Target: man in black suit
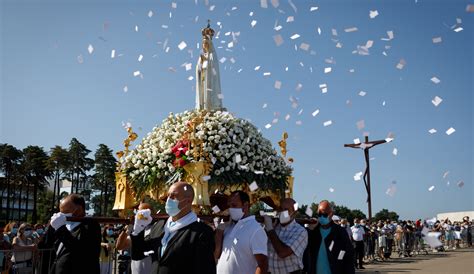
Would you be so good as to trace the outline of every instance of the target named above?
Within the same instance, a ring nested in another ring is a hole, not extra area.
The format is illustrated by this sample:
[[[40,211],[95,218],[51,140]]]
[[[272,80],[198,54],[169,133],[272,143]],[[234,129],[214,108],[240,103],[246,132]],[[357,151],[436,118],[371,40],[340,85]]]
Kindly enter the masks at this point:
[[[323,273],[340,274],[350,274],[355,272],[353,261],[353,246],[345,229],[339,225],[335,224],[332,220],[333,212],[331,205],[326,199],[320,202],[318,209],[318,224],[314,227],[310,227],[308,234],[309,238],[308,239],[309,263],[307,267],[309,274]]]
[[[77,194],[73,194],[66,197],[60,204],[60,212],[55,214],[51,217],[50,224],[45,240],[55,246],[55,259],[51,269],[51,274],[80,274],[78,273],[97,274],[100,272],[99,263],[101,236],[100,225],[95,221],[91,220],[80,222],[71,222],[66,220],[67,216],[80,217],[85,217],[85,201],[83,197]],[[45,242],[45,247],[49,244]]]
[[[194,191],[191,185],[184,182],[177,182],[170,187],[165,208],[167,213],[170,217],[166,221],[162,220],[158,221],[152,225],[149,234],[145,236],[144,229],[152,220],[149,209],[137,212],[133,231],[131,235],[132,246],[135,252],[139,252],[151,256],[152,260],[152,273],[163,274],[216,274],[216,266],[213,253],[215,247],[213,230],[207,225],[201,222],[198,222],[196,214],[192,211],[192,202],[194,198]]]

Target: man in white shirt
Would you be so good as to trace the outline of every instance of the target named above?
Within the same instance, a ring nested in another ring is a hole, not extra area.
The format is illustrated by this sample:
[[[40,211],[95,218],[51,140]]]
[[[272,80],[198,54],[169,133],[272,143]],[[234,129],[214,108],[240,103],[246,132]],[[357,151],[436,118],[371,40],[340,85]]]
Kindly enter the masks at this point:
[[[355,264],[356,268],[365,269],[363,266],[364,246],[364,241],[363,243],[365,231],[363,227],[359,222],[358,218],[354,219],[354,226],[351,227],[352,234],[352,238],[355,252]],[[357,266],[357,260],[359,261]]]
[[[269,265],[269,271],[273,274],[302,273],[303,267],[303,255],[308,243],[308,233],[305,228],[296,222],[294,218],[296,213],[295,206],[296,202],[292,198],[287,198],[282,200],[280,204],[279,222],[274,228],[273,226],[271,217],[267,215],[264,216],[265,229],[269,239],[268,249]]]
[[[231,219],[228,223],[219,225],[216,231],[216,241],[215,258],[218,259],[217,268],[217,273],[224,274],[254,274],[267,273],[268,266],[267,251],[267,236],[261,225],[256,221],[254,216],[249,216],[250,204],[249,195],[242,191],[236,191],[231,194],[229,202],[229,211]]]

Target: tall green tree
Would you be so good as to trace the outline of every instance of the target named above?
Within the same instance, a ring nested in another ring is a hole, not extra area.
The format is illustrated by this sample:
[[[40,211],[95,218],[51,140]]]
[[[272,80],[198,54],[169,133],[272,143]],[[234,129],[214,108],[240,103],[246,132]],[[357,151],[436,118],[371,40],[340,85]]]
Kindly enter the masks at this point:
[[[87,172],[92,169],[94,165],[94,161],[87,157],[91,151],[83,144],[79,142],[76,138],[73,138],[70,143],[68,152],[69,154],[70,164],[68,172],[69,178],[71,182],[71,193],[79,192],[79,189],[85,187],[87,176]]]
[[[396,212],[392,211],[390,211],[387,209],[382,209],[382,210],[376,213],[374,218],[376,222],[377,221],[384,221],[388,219],[394,221],[392,220],[398,221],[399,217],[399,216]]]
[[[2,187],[0,198],[0,209],[2,212],[4,208],[3,203],[3,198],[6,191],[6,198],[5,213],[3,213],[6,221],[9,221],[11,217],[11,212],[12,200],[15,188],[14,180],[20,165],[20,161],[22,157],[22,152],[13,146],[8,144],[0,144],[0,172],[4,174],[5,179],[5,183]],[[2,215],[1,211],[0,211],[0,215]]]
[[[113,151],[103,144],[100,144],[95,154],[95,168],[94,166],[95,172],[93,176],[92,182],[93,189],[99,191],[100,195],[96,196],[93,200],[94,206],[94,211],[100,215],[104,215],[108,216],[112,214],[112,208],[111,197],[114,197],[115,193],[115,175],[116,165],[117,161],[113,155]]]
[[[38,191],[42,190],[50,183],[46,180],[52,175],[52,172],[48,169],[47,165],[48,157],[47,153],[41,147],[35,146],[28,146],[23,150],[23,154],[24,154],[22,167],[25,177],[25,181],[28,182],[27,188],[27,197],[29,194],[30,186],[32,186],[33,194],[33,205],[32,220],[35,224],[37,220],[37,211]]]
[[[64,176],[66,176],[67,171],[70,169],[71,162],[70,160],[68,151],[60,146],[56,146],[51,149],[50,156],[47,162],[48,169],[52,171],[52,173],[54,180],[54,185],[52,195],[50,202],[51,212],[57,207],[59,206],[60,196],[60,183]]]
[[[43,189],[38,192],[37,211],[37,223],[46,224],[50,218],[52,214],[51,208],[50,207],[50,203],[53,198],[54,192],[47,189]],[[34,224],[35,224],[31,218],[30,222]]]

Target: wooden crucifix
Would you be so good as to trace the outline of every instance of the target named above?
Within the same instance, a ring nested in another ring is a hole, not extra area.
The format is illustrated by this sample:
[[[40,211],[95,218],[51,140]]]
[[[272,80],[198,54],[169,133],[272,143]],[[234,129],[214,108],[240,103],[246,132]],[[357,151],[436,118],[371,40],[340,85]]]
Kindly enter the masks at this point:
[[[389,142],[393,140],[394,139],[388,138],[384,140],[370,141],[369,140],[368,136],[365,136],[365,142],[356,144],[344,144],[344,147],[349,147],[359,149],[363,149],[364,151],[366,166],[365,172],[363,178],[365,186],[367,192],[368,214],[368,219],[371,220],[372,218],[371,194],[370,174],[369,153],[369,149],[381,144]]]

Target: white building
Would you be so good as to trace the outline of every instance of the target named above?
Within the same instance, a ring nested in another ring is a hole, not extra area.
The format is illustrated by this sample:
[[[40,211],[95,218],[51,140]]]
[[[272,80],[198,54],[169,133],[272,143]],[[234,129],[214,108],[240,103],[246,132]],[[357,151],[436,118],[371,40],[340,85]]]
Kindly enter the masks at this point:
[[[448,218],[449,220],[454,221],[462,221],[465,216],[469,216],[470,220],[474,219],[474,211],[460,211],[458,212],[453,212],[441,213],[437,214],[437,219],[440,220],[444,220]]]

